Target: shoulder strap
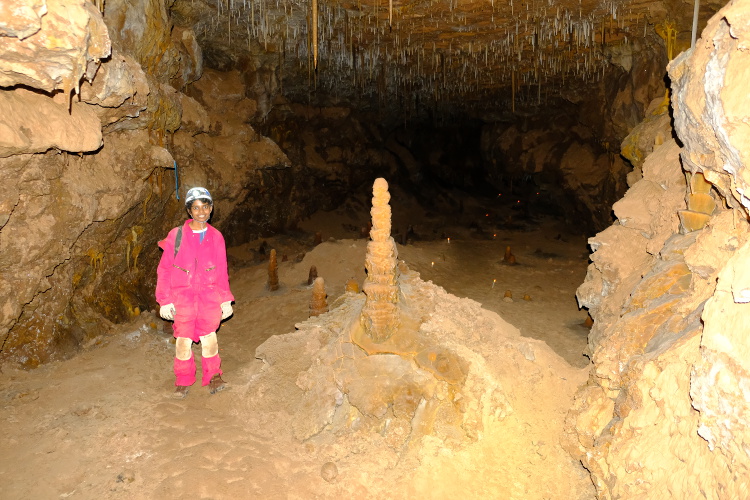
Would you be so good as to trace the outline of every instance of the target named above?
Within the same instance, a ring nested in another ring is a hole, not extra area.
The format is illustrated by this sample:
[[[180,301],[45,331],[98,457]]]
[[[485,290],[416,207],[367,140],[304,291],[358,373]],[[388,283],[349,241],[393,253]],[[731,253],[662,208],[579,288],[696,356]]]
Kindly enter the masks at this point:
[[[183,227],[181,225],[178,229],[175,240],[174,253],[175,258],[177,254],[178,253],[181,241],[182,235],[182,231]]]

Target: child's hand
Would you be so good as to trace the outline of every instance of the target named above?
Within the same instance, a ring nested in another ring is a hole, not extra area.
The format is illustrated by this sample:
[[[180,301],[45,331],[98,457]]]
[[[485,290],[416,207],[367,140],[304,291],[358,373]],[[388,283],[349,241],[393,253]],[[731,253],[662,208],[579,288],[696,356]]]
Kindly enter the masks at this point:
[[[170,321],[174,319],[175,309],[174,304],[171,303],[160,307],[160,315],[163,319],[167,320],[171,320]]]
[[[227,318],[233,314],[233,309],[231,303],[231,301],[228,301],[221,304],[222,313],[221,318],[223,320]]]

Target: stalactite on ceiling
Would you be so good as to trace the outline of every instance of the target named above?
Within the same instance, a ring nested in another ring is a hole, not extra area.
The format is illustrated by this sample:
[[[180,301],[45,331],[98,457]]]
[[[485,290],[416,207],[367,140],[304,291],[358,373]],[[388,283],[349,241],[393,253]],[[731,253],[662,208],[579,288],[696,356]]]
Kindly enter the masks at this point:
[[[273,52],[289,49],[285,72],[298,71],[304,60],[310,60],[316,76],[309,81],[322,91],[335,94],[345,87],[366,96],[375,94],[400,95],[408,100],[444,102],[480,102],[497,96],[497,89],[507,88],[505,97],[510,107],[541,104],[541,87],[547,95],[559,93],[566,79],[590,83],[600,81],[608,63],[602,52],[607,45],[627,44],[648,26],[648,11],[644,6],[631,5],[624,0],[606,0],[594,7],[555,6],[551,1],[526,1],[518,8],[511,2],[464,3],[455,1],[411,3],[389,0],[388,4],[375,0],[344,5],[336,1],[306,0],[217,0],[215,19],[226,17],[226,23],[205,22],[202,30],[220,37],[218,26],[226,26],[226,41],[246,38]],[[528,87],[537,84],[537,92],[516,92],[522,86]],[[441,78],[435,78],[437,55],[440,59]]]

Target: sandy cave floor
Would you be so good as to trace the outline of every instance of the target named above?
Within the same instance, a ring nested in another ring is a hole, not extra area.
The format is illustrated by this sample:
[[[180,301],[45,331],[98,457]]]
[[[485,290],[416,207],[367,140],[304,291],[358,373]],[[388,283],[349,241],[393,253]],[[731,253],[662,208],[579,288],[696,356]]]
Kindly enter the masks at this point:
[[[408,267],[455,296],[473,299],[508,323],[501,334],[517,344],[527,337],[537,356],[533,368],[509,362],[508,375],[523,381],[515,388],[514,411],[508,418],[487,423],[482,439],[455,451],[426,446],[418,454],[404,458],[377,447],[376,441],[321,435],[302,443],[294,439],[274,412],[252,408],[250,395],[263,365],[254,352],[269,337],[295,331],[295,325],[307,319],[310,290],[306,282],[311,264],[325,280],[330,304],[334,307],[348,279],[364,280],[365,239],[359,238],[360,227],[367,223],[367,208],[362,200],[353,200],[334,212],[319,213],[300,225],[298,235],[267,238],[268,248],[277,248],[281,288],[275,292],[266,291],[267,267],[258,241],[230,249],[230,277],[236,298],[235,315],[220,328],[219,342],[228,389],[214,396],[196,384],[184,401],[171,400],[173,347],[169,325],[148,311],[133,321],[93,340],[78,357],[25,372],[4,365],[0,386],[0,419],[7,429],[0,443],[1,498],[335,498],[453,498],[582,499],[595,497],[587,472],[563,451],[560,444],[565,413],[576,390],[587,378],[585,311],[579,311],[573,294],[585,276],[588,254],[584,235],[570,233],[557,218],[540,216],[530,219],[492,202],[469,204],[449,220],[426,213],[408,197],[393,195],[394,232],[402,233],[412,224],[415,236],[397,251]],[[328,483],[321,476],[321,467],[328,461],[337,464],[338,476]],[[512,266],[502,260],[507,245],[518,261]],[[323,243],[313,247],[313,233],[321,232]],[[272,398],[284,398],[283,386],[278,391]],[[512,292],[512,301],[503,300],[506,290]],[[292,384],[297,373],[288,373]],[[501,367],[502,357],[492,360]]]

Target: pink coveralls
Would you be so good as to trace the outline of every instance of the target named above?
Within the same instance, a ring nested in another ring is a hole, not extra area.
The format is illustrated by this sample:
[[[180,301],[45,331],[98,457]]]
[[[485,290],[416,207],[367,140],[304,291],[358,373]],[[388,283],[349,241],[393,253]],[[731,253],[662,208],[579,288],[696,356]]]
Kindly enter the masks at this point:
[[[175,241],[178,228],[172,229],[164,240],[158,243],[163,252],[157,271],[156,301],[161,305],[174,304],[175,312],[173,329],[175,338],[182,337],[190,338],[195,342],[200,342],[200,337],[216,331],[219,327],[221,320],[221,303],[234,300],[229,285],[227,266],[225,241],[221,233],[208,224],[204,239],[200,243],[200,235],[193,232],[189,225],[192,220],[188,219],[182,226],[181,241],[176,258],[174,254]],[[175,386],[191,386],[195,381],[196,367],[192,353],[189,360],[180,360],[175,357],[174,364],[174,371],[176,378]],[[202,358],[202,386],[208,385],[214,375],[223,373],[220,368],[221,361],[218,353],[214,357]]]

